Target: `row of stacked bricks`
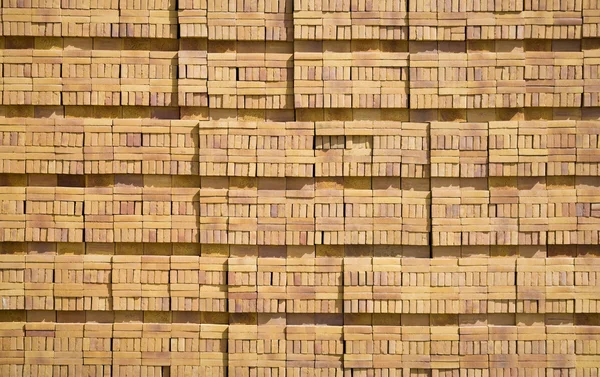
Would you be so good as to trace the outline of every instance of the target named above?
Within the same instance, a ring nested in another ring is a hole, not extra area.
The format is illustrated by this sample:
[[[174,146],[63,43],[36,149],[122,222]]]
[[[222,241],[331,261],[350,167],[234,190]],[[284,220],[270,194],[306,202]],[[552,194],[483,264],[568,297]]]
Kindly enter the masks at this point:
[[[549,177],[593,177],[599,175],[600,153],[600,120],[540,120],[473,122],[331,121],[303,122],[162,120],[155,119],[47,118],[0,118],[0,174],[12,174],[17,181],[5,183],[4,186],[27,186],[25,174],[59,175],[71,181],[58,186],[84,187],[87,178],[88,186],[101,175],[142,175],[151,180],[153,175],[171,175],[184,185],[186,179],[215,179],[219,177],[276,178],[284,179],[305,178],[306,183],[315,179],[372,178],[374,183],[393,177],[411,179],[436,178]],[[109,182],[97,182],[94,186],[108,186]]]
[[[213,247],[201,256],[177,255],[69,255],[48,253],[4,255],[0,271],[0,295],[4,310],[109,311],[148,311],[254,313],[393,314],[562,314],[598,313],[600,300],[597,296],[599,263],[596,258],[587,256],[546,258],[530,257],[531,250],[523,250],[520,257],[510,256],[490,257],[480,254],[475,257],[448,257],[430,259],[423,247],[405,247],[400,250],[375,246],[373,252],[384,256],[344,257],[344,247],[263,247],[258,249],[244,246]],[[119,251],[160,250],[140,245],[119,245]],[[107,245],[95,245],[90,251],[107,251]],[[390,256],[396,252],[405,256]]]
[[[363,0],[265,0],[220,1],[212,0],[83,0],[52,0],[41,2],[34,0],[2,0],[2,6],[0,35],[11,36],[142,38],[171,39],[194,37],[208,38],[212,40],[285,41],[304,39],[329,39],[442,40],[446,41],[488,39],[574,39],[599,37],[600,8],[595,0],[501,0],[480,2],[476,0],[385,0],[374,2]]]
[[[236,376],[264,376],[307,375],[349,376],[382,375],[398,377],[456,377],[464,373],[475,375],[595,375],[598,371],[598,357],[595,353],[599,337],[596,326],[576,325],[573,316],[548,315],[456,316],[377,316],[351,315],[343,324],[301,315],[292,318],[266,314],[229,316],[230,324],[198,323],[161,323],[130,320],[114,323],[13,322],[0,324],[2,350],[0,370],[7,377],[25,375],[48,376],[86,375],[115,376],[169,376],[182,377],[191,375]]]
[[[0,57],[2,72],[2,105],[89,106],[121,106],[202,107],[234,109],[353,108],[453,108],[457,109],[545,107],[594,107],[599,105],[600,50],[594,40],[576,41],[548,41],[418,42],[364,41],[298,41],[294,43],[266,42],[211,41],[208,49],[206,39],[176,40],[81,38],[7,38],[0,40],[4,48]]]

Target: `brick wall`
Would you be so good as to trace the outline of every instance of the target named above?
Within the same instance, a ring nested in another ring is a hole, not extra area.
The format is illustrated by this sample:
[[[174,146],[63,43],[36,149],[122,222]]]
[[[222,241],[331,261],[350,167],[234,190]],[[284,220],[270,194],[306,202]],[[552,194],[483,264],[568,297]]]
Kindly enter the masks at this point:
[[[1,0],[0,36],[0,377],[30,377],[595,377],[600,369],[600,2],[590,0]]]

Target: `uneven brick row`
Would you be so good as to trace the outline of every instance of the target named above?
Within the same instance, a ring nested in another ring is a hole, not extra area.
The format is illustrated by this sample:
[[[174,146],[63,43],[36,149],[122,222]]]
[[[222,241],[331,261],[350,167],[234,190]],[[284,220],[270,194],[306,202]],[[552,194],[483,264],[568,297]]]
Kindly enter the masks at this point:
[[[592,257],[531,258],[527,257],[488,257],[438,258],[380,257],[344,257],[343,253],[322,255],[323,248],[315,248],[290,246],[286,248],[264,248],[253,256],[247,248],[233,246],[229,257],[218,247],[205,256],[102,255],[5,255],[0,266],[0,295],[4,310],[111,311],[173,311],[251,313],[314,313],[481,314],[534,313],[598,313],[600,300],[597,296],[598,260]]]

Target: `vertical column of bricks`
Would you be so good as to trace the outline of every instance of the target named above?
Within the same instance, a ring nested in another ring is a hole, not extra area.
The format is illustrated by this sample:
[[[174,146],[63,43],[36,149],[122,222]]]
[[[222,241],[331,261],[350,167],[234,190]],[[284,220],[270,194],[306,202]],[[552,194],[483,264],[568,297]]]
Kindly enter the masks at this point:
[[[544,310],[546,297],[545,280],[545,259],[541,258],[517,258],[517,278],[516,282],[517,290],[517,312],[522,313],[537,313]]]
[[[54,310],[54,300],[53,296],[54,284],[54,255],[50,254],[33,254],[25,256],[25,310]]]
[[[108,310],[112,310],[113,306],[113,302],[111,286],[112,282],[112,256],[108,255],[85,255],[83,259],[83,295],[84,310],[103,311]]]
[[[59,174],[75,174],[79,175],[84,173],[84,157],[83,153],[84,143],[84,126],[82,121],[78,119],[74,120],[60,119],[55,122],[54,129],[54,147],[56,162],[56,172]]]
[[[546,295],[547,293],[545,313],[573,313],[575,308],[574,291],[575,293],[574,278],[574,258],[553,258],[546,261]]]
[[[193,323],[186,323],[182,324],[171,324],[170,351],[170,371],[172,376],[179,377],[183,377],[192,373],[199,373],[200,369],[200,347],[201,343],[200,338],[200,325]]]
[[[142,310],[155,311],[167,311],[171,310],[169,289],[169,275],[170,257],[166,256],[157,256],[145,255],[141,257],[141,269],[140,273],[141,289],[141,306]],[[171,330],[158,330],[162,332]]]
[[[258,340],[258,327],[255,323],[256,319],[255,315],[249,314],[246,323],[251,323],[249,320],[255,320],[251,324],[242,324],[243,322],[238,324],[230,323],[229,327],[228,348],[228,375],[232,375],[248,376],[257,373],[258,359],[258,350],[257,346]]]
[[[344,134],[346,138],[346,144],[343,153],[343,172],[344,176],[352,176],[367,177],[372,176],[372,160],[373,138],[372,133],[373,131],[371,122],[351,121],[353,122],[344,122]]]
[[[410,81],[410,102],[409,107],[414,109],[439,108],[439,102],[438,89],[439,83],[438,79],[439,75],[439,56],[435,53],[424,51],[414,51],[410,50],[409,65],[410,69],[409,73]]]
[[[580,243],[577,230],[577,219],[576,215],[577,197],[575,188],[569,189],[565,188],[563,189],[549,189],[548,192],[548,244],[569,244],[572,242]]]
[[[373,267],[373,297],[374,313],[397,314],[402,313],[403,306],[402,287],[402,271],[401,258],[393,257],[375,257],[372,259]],[[382,358],[393,364],[391,360],[392,355],[401,354],[401,347],[394,350],[393,347],[399,344],[393,344],[393,339],[400,342],[400,328],[392,327],[389,332],[382,328],[381,344],[381,350]],[[374,326],[374,338],[377,338],[375,334],[379,328]],[[390,334],[391,338],[385,337]]]
[[[518,350],[524,350],[518,353],[517,373],[534,374],[544,373],[547,359],[546,356],[546,343],[547,335],[545,326],[534,318],[532,320],[517,323],[517,344]]]
[[[209,108],[236,108],[237,102],[237,92],[236,88],[237,70],[237,53],[235,50],[236,42],[211,42],[208,54],[208,86]]]
[[[55,276],[54,293],[54,306],[56,310],[61,310],[76,311],[84,309],[84,258],[80,255],[55,255],[54,272]]]
[[[227,176],[228,150],[228,136],[229,126],[227,121],[220,121],[218,122],[200,122],[199,129],[199,138],[198,143],[200,151],[199,154],[199,171],[201,176]]]
[[[256,162],[257,126],[256,122],[229,122],[227,138],[227,176],[256,177]]]
[[[159,242],[157,243],[171,242],[172,196],[171,183],[168,176],[166,180],[160,179],[155,180],[149,177],[145,177],[145,186],[142,190],[142,198],[143,202],[142,215],[143,226],[142,237],[143,242]]]
[[[199,311],[200,305],[200,265],[198,256],[178,256],[174,255],[170,257],[169,280],[169,289],[171,310],[176,311]],[[182,327],[182,337],[186,337],[187,331]],[[178,349],[177,352],[185,352]],[[180,339],[175,341],[179,343]]]
[[[149,89],[150,95],[150,106],[176,106],[178,103],[178,66],[178,52],[172,51],[151,51],[149,65],[149,77],[150,85]],[[158,18],[158,29],[162,26],[163,19]],[[172,33],[176,36],[176,30]],[[175,12],[168,11],[170,14]],[[164,11],[155,11],[161,13]]]
[[[196,187],[175,187],[171,188],[172,195],[171,224],[171,238],[172,242],[199,243],[199,232],[198,225],[200,213],[199,186],[198,184]],[[172,178],[173,185],[181,183],[185,183],[190,182],[187,180]],[[190,186],[199,183],[199,180],[191,180]]]
[[[315,184],[313,179],[309,178],[287,178],[286,183],[286,201],[285,206],[286,226],[286,245],[315,245]]]
[[[343,154],[346,147],[346,138],[344,135],[344,126],[343,122],[315,122],[315,175],[318,177],[339,176],[343,176]]]
[[[86,187],[84,191],[84,236],[86,241],[91,242],[113,242],[114,238],[114,215],[120,212],[119,207],[115,209],[113,205],[113,189],[110,187]]]
[[[230,184],[228,194],[228,208],[229,212],[228,227],[228,234],[227,236],[229,244],[242,245],[257,245],[257,226],[258,222],[257,213],[257,199],[258,193],[257,180],[254,178],[244,179],[246,178],[229,178]]]
[[[178,2],[177,22],[179,27],[180,37],[184,38],[187,37],[196,37],[205,38],[208,36],[207,15],[208,3],[204,0],[198,1],[188,0]]]
[[[339,179],[334,180],[326,178],[316,179],[315,192],[315,243],[326,245],[343,245],[345,241],[344,225],[342,216],[344,212],[344,204],[343,187]]]
[[[467,106],[469,91],[467,86],[466,88],[468,61],[468,54],[462,49],[457,48],[456,51],[446,52],[441,52],[437,54],[439,62],[438,75],[437,81],[439,86],[438,93],[438,108],[466,108]],[[456,47],[462,47],[462,43],[460,45]]]
[[[470,323],[466,320],[465,323],[461,323],[458,329],[459,337],[459,350],[460,354],[459,361],[460,368],[472,373],[498,371],[497,366],[503,367],[507,362],[506,358],[512,356],[509,350],[516,351],[516,328],[514,332],[514,346],[511,348],[509,342],[502,343],[503,340],[511,340],[503,335],[508,332],[504,326],[499,329],[504,331],[498,336],[495,337],[494,327],[485,325],[484,323]],[[493,348],[489,346],[493,344]]]
[[[505,107],[521,107],[525,106],[525,102],[527,87],[525,81],[525,59],[526,55],[522,48],[514,48],[508,43],[505,49],[502,43],[497,41],[496,56],[496,82],[497,86],[496,91],[496,107],[504,106]]]
[[[200,257],[200,311],[228,312],[228,258],[218,253]]]
[[[434,258],[431,260],[430,271],[431,300],[430,307],[431,313],[444,314],[452,314],[459,313],[459,288],[453,284],[453,276],[459,271],[457,258]],[[446,331],[454,332],[450,330],[442,328],[440,332],[443,334]],[[433,342],[433,329],[436,327],[432,327],[432,344]],[[439,336],[444,338],[444,334]]]
[[[313,323],[307,323],[303,325],[289,325],[285,327],[286,349],[286,375],[293,374],[314,373],[315,369],[315,360],[318,352],[315,348],[316,343],[315,338],[316,336],[315,331],[314,320]]]
[[[113,150],[114,152],[113,171],[117,174],[140,174],[142,170],[143,153],[142,152],[142,121],[135,119],[114,119],[112,127]]]
[[[575,166],[576,126],[575,122],[563,121],[557,121],[555,122],[548,122],[547,127],[548,160],[547,165],[547,174],[555,176],[566,175],[575,175]]]
[[[489,173],[490,177],[499,176],[517,176],[517,168],[519,160],[517,145],[518,145],[518,122],[489,122]]]
[[[141,370],[142,374],[151,375],[161,375],[164,367],[169,368],[171,363],[171,351],[170,351],[172,331],[172,325],[169,323],[144,323],[142,327],[141,352]]]
[[[57,323],[55,329],[56,329],[54,341],[55,342],[54,349],[53,375],[60,375],[79,374],[83,372],[83,350],[84,328],[84,324],[80,323]]]
[[[437,375],[454,376],[459,374],[460,370],[459,353],[459,326],[455,323],[441,323],[438,325],[430,327],[431,345],[431,359],[432,375],[439,374]]]
[[[373,122],[373,130],[372,136],[373,140],[372,149],[372,174],[375,178],[383,176],[388,177],[392,176],[397,177],[401,175],[402,157],[402,131],[400,122],[378,122]]]
[[[114,146],[112,123],[111,119],[88,119],[84,120],[83,130],[85,135],[83,151],[84,153],[84,174],[113,174],[114,156]]]
[[[170,139],[171,143],[169,152],[171,164],[171,170],[172,174],[183,175],[199,175],[199,152],[196,151],[199,146],[199,128],[198,121],[190,120],[171,120],[170,130],[171,134]]]
[[[25,239],[25,234],[26,216],[25,211],[26,187],[13,187],[7,186],[0,188],[0,201],[2,204],[2,209],[0,213],[2,214],[2,221],[0,221],[0,241],[7,242],[23,242]]]
[[[0,155],[2,158],[0,162],[0,168],[3,173],[15,173],[20,174],[25,173],[26,157],[26,126],[24,122],[21,122],[19,118],[9,120],[7,119],[2,120],[2,131],[0,135],[2,135],[2,141],[0,147]]]
[[[125,181],[114,186],[113,191],[113,207],[116,210],[113,217],[114,221],[114,238],[115,242],[142,242],[143,236],[143,218],[142,214],[143,208],[143,194],[141,184],[136,181],[130,182]]]
[[[181,50],[177,53],[178,65],[178,78],[177,82],[178,94],[178,104],[181,106],[208,106],[207,82],[208,74],[207,51],[197,51]],[[183,25],[180,25],[183,33]]]
[[[32,79],[33,48],[21,48],[23,49],[4,50],[2,58],[3,64],[3,80],[3,105],[15,105],[19,103],[28,104],[32,104],[33,78]]]
[[[323,76],[324,70],[323,63],[322,42],[304,41],[296,41],[294,44],[294,102],[296,108],[320,108],[324,106],[323,97]]]
[[[600,145],[598,141],[600,133],[591,123],[583,121],[578,121],[576,124],[576,175],[587,176],[598,171],[598,165],[596,149],[598,149]]]
[[[548,220],[547,216],[548,200],[547,191],[545,190],[546,186],[543,181],[538,181],[534,179],[524,184],[519,191],[519,245],[545,245],[547,241]]]
[[[374,282],[374,275],[373,271],[372,258],[368,257],[344,257],[344,286],[343,290],[344,300],[344,313],[372,313],[374,310],[373,298]],[[355,351],[350,353],[357,353]]]
[[[262,245],[286,245],[286,218],[287,214],[286,209],[286,179],[280,179],[258,178],[257,213],[257,244]]]
[[[90,1],[90,37],[118,37],[120,32],[119,19],[119,0],[103,0],[101,1]]]
[[[300,247],[288,246],[286,265],[287,282],[286,291],[286,311],[289,313],[320,313],[324,308],[317,298],[317,281],[315,278],[315,272],[316,266],[314,253],[311,253],[307,247]]]
[[[111,289],[113,305],[113,310],[141,310],[142,292],[142,284],[141,280],[142,270],[142,261],[141,256],[114,255],[112,261],[112,282]],[[117,329],[115,326],[115,333]]]
[[[24,322],[15,321],[0,324],[0,339],[2,339],[1,346],[2,355],[0,358],[1,362],[0,367],[1,372],[8,376],[17,375],[22,375],[25,361],[25,326]]]
[[[143,323],[114,323],[112,337],[112,373],[116,375],[138,374],[141,375],[142,369],[142,345]],[[144,347],[148,341],[144,341]]]
[[[458,259],[458,272],[453,274],[452,278],[457,280],[457,284],[459,291],[459,313],[476,314],[489,313],[488,296],[488,271],[487,258],[471,257]]]
[[[373,244],[373,199],[370,179],[360,178],[345,179],[344,192],[344,218],[345,244]]]
[[[430,211],[431,213],[431,193],[428,181],[420,180],[402,179],[402,216],[403,220],[402,241],[402,245],[422,246],[429,245],[429,235],[431,224]]]
[[[62,51],[57,49],[40,50],[36,49],[33,52],[31,69],[32,85],[33,83],[31,105],[62,105],[62,100],[61,94],[62,90],[61,65],[63,60]]]
[[[228,280],[227,278],[228,288],[227,294],[228,300],[229,313],[256,313],[257,307],[258,290],[257,281],[257,257],[245,256],[243,257],[230,257],[228,261]],[[237,247],[243,250],[243,247]]]
[[[256,175],[260,177],[284,177],[286,173],[286,122],[257,122],[256,160]]]
[[[230,327],[226,325],[210,324],[202,324],[200,331],[200,372],[206,374],[210,374],[214,376],[223,377],[228,375],[228,368],[229,352],[234,349],[228,347]]]
[[[4,260],[0,268],[0,297],[3,301],[3,306],[8,310],[23,310],[25,307],[25,271],[26,263],[24,255],[5,255]]]
[[[55,347],[56,327],[55,323],[40,322],[38,323],[25,323],[24,350],[25,357],[23,371],[24,374],[38,376],[53,375],[53,365],[56,359]]]
[[[351,80],[352,55],[350,42],[330,42],[324,41],[323,46],[323,108],[352,108],[352,90],[353,84]]]
[[[303,177],[315,177],[315,157],[314,124],[311,122],[287,122],[285,126],[286,130],[285,143],[285,172],[286,176]]]
[[[48,174],[56,173],[56,167],[55,140],[54,136],[55,126],[55,121],[50,119],[41,119],[36,121],[27,123],[25,130],[27,135],[25,139],[25,157],[26,155],[25,168],[27,173]]]
[[[596,197],[598,190],[586,180],[580,184],[576,185],[578,204],[583,210],[583,215],[578,218],[578,223],[577,227],[578,231],[581,235],[579,239],[582,244],[594,244],[599,234],[597,229],[598,217],[600,217],[598,202]],[[589,204],[589,213],[587,209]]]
[[[582,257],[584,258],[577,258],[574,260],[575,288],[575,313],[590,313],[595,311],[598,306],[598,300],[593,296],[594,286],[597,276],[595,259]]]
[[[257,262],[257,311],[260,313],[286,313],[286,296],[287,278],[285,253],[281,253],[286,249],[284,247],[280,248],[278,247],[276,251],[263,255],[259,255]]]
[[[121,89],[121,104],[124,106],[150,106],[150,51],[142,50],[123,50],[121,53],[121,79],[120,83]]]
[[[83,328],[83,373],[96,374],[111,374],[112,368],[112,347],[113,323],[84,323]]]
[[[487,275],[488,286],[487,289],[487,297],[488,313],[515,313],[517,309],[517,272],[516,257],[503,257],[501,258],[488,258]]]
[[[259,314],[259,321],[257,335],[257,375],[269,375],[277,377],[286,376],[286,317],[282,316],[266,314]]]
[[[92,41],[91,39],[80,39],[75,42],[63,50],[62,63],[62,105],[91,105],[92,103]],[[63,23],[65,19],[63,16]]]

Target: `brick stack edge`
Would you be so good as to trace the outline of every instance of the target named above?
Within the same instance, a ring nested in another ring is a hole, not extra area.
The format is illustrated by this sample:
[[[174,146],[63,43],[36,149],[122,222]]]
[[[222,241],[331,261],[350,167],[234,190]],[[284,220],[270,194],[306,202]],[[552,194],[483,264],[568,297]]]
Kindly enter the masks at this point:
[[[598,377],[600,367],[600,0],[0,0],[0,377]]]

